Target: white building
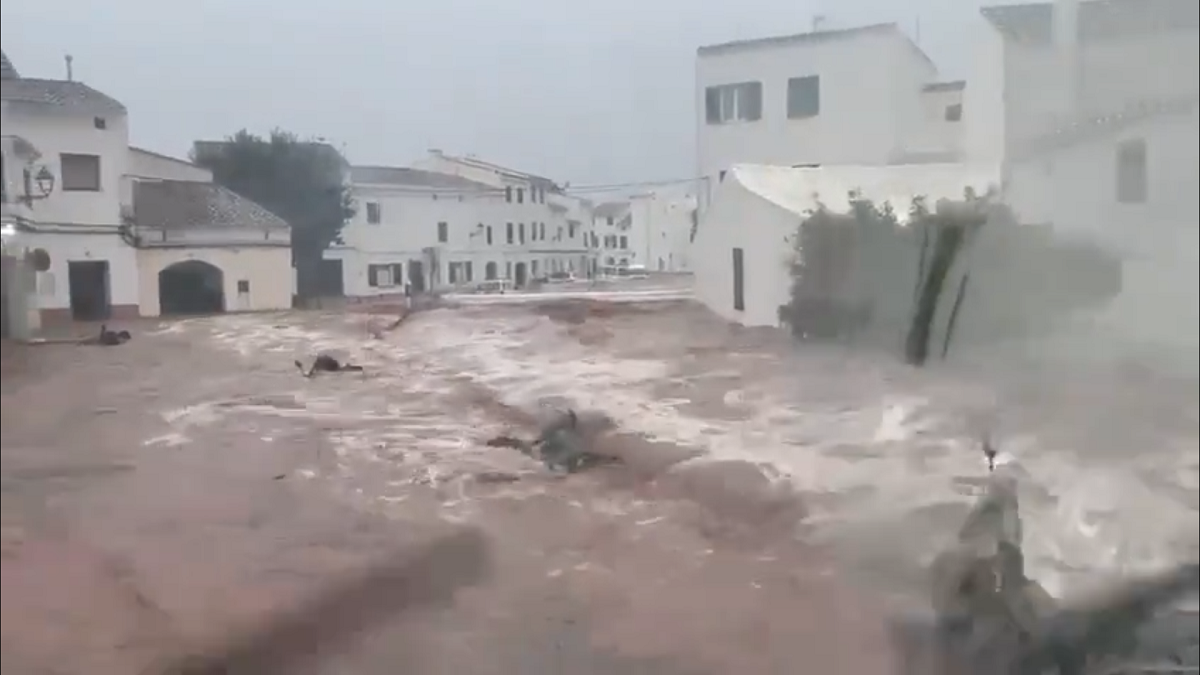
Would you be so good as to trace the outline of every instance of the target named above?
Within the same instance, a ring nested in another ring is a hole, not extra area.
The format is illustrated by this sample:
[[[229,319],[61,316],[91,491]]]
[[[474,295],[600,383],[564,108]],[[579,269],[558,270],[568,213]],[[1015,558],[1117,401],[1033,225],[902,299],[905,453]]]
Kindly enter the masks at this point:
[[[632,263],[643,265],[651,272],[677,273],[690,271],[689,255],[693,236],[697,221],[696,199],[690,194],[674,194],[666,189],[632,196],[629,203],[631,222],[629,233],[629,245],[633,252],[631,259]]]
[[[4,224],[17,232],[6,245],[14,251],[35,253],[45,266],[37,274],[16,320],[21,333],[64,322],[138,316],[139,290],[135,251],[120,237],[122,182],[128,162],[128,119],[125,107],[118,101],[80,82],[21,77],[5,56],[0,91],[2,106],[4,200]]]
[[[893,23],[848,29],[821,31],[699,47],[696,64],[696,109],[698,174],[709,179],[709,195],[725,170],[738,163],[790,166],[837,165],[876,165],[924,161],[955,161],[960,151],[963,86],[959,83],[938,84],[937,69],[927,56]]]
[[[909,212],[914,196],[923,195],[931,205],[941,198],[961,199],[968,186],[983,195],[1000,181],[998,171],[990,167],[955,164],[914,164],[902,166],[859,166],[800,168],[753,165],[734,165],[718,187],[711,206],[702,216],[692,251],[696,298],[725,319],[748,326],[780,326],[779,308],[790,300],[790,266],[794,253],[794,238],[802,222],[821,204],[835,212],[848,212],[851,190],[878,204],[889,203],[901,219]]]
[[[1102,316],[1104,326],[1090,331],[1089,344],[1103,339],[1115,347],[1188,355],[1188,366],[1195,369],[1200,340],[1197,262],[1199,210],[1196,186],[1200,180],[1200,126],[1197,113],[1200,94],[1200,9],[1185,0],[1110,0],[1103,2],[1060,1],[1053,3],[985,8],[967,97],[966,146],[977,159],[1003,161],[1007,178],[1006,197],[1025,222],[1053,223],[1056,231],[1097,241],[1123,257],[1123,291]]]
[[[632,221],[631,204],[627,201],[610,201],[597,204],[593,210],[592,235],[595,246],[598,271],[602,274],[612,274],[618,268],[645,263],[636,259],[631,239]]]
[[[557,272],[584,273],[591,258],[585,242],[587,214],[585,203],[563,194],[553,181],[468,158],[456,158],[436,151],[417,164],[426,168],[374,167],[351,167],[350,177],[357,204],[356,217],[342,229],[342,243],[326,251],[325,259],[340,262],[345,296],[368,297],[402,292],[406,284],[417,290],[468,286],[483,280],[509,279],[516,287]]]
[[[151,316],[288,309],[292,306],[296,283],[291,260],[290,228],[286,222],[256,203],[212,182],[212,172],[189,162],[137,148],[130,148],[126,218],[129,227],[126,238],[136,249],[141,316]]]

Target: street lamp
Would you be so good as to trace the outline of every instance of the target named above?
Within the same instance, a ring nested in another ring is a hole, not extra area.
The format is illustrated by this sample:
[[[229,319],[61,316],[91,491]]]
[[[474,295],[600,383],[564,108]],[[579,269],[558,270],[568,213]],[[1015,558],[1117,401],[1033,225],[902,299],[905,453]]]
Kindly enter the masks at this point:
[[[48,197],[54,189],[55,183],[55,177],[44,165],[38,172],[35,178],[36,183],[42,198]]]
[[[43,166],[33,175],[30,169],[25,169],[24,173],[25,193],[23,200],[27,206],[32,206],[33,201],[47,198],[52,193],[55,186],[56,178],[47,167]],[[34,194],[34,185],[40,194]]]

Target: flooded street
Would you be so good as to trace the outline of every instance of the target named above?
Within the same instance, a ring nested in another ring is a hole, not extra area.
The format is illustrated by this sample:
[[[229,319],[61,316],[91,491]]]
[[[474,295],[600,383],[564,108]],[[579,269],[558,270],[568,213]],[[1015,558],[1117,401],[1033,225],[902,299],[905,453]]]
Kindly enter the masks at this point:
[[[987,433],[1028,476],[1023,504],[1032,572],[1054,591],[1100,575],[1195,555],[1197,526],[1197,386],[1124,373],[1089,375],[958,365],[917,373],[880,358],[829,348],[798,348],[780,334],[731,328],[684,301],[658,297],[620,304],[555,301],[479,304],[418,314],[381,339],[371,339],[364,315],[328,313],[234,315],[141,326],[129,348],[31,347],[6,355],[4,382],[4,659],[38,672],[125,673],[290,604],[325,580],[358,567],[379,554],[462,522],[480,526],[497,542],[495,577],[409,625],[382,628],[322,673],[389,673],[399,660],[419,674],[794,673],[801,662],[825,673],[882,672],[887,652],[877,616],[886,591],[912,591],[919,567],[952,532],[985,465],[977,443]],[[625,463],[562,479],[516,452],[484,445],[497,433],[529,434],[549,408],[567,406],[606,413],[618,423],[601,444]],[[323,351],[363,366],[367,372],[300,378],[293,363]]]

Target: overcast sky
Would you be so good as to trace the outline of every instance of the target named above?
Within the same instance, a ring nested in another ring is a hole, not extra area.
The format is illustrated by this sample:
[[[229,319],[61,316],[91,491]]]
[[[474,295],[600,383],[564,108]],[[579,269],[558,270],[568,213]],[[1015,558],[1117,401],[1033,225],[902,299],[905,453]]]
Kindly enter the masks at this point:
[[[356,163],[407,164],[434,147],[481,158],[579,185],[688,177],[694,173],[694,56],[697,45],[808,30],[813,14],[823,14],[830,28],[895,20],[914,36],[919,22],[920,42],[948,79],[964,75],[971,28],[978,15],[980,0],[700,0],[510,0],[506,3],[459,0],[3,0],[0,27],[4,51],[24,76],[64,77],[64,53],[75,56],[75,77],[123,101],[130,110],[132,143],[182,157],[196,138],[221,138],[241,128],[264,132],[274,126],[331,139]]]

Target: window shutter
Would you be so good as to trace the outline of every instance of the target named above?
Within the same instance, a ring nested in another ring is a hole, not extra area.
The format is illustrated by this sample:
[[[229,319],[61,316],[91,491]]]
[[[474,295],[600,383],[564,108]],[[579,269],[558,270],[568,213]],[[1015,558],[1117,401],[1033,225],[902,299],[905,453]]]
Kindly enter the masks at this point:
[[[745,109],[744,119],[748,121],[756,121],[761,119],[762,115],[762,86],[761,82],[751,82],[743,85],[741,93],[743,99],[739,102]]]
[[[705,89],[706,109],[706,121],[710,124],[715,124],[721,122],[721,117],[720,113],[721,103],[720,89],[717,87],[709,87]]]

